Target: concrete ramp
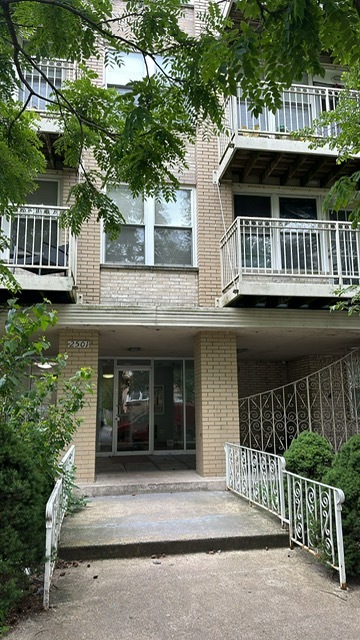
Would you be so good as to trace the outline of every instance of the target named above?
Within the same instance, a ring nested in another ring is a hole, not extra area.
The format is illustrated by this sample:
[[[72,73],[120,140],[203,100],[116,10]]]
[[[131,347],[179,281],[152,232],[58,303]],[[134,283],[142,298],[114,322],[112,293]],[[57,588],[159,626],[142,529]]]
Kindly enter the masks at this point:
[[[234,550],[275,548],[288,546],[289,540],[287,532],[280,528],[280,520],[264,511],[250,505],[240,498],[226,491],[194,491],[183,493],[153,493],[91,498],[86,508],[74,515],[66,517],[63,524],[59,556],[66,560],[83,560],[117,558],[198,552],[212,552]]]

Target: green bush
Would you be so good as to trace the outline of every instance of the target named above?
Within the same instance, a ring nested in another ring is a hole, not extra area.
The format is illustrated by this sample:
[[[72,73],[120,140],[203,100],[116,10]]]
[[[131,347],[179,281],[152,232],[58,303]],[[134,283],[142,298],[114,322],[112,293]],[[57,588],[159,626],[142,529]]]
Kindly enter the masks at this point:
[[[345,495],[345,502],[342,507],[342,515],[344,542],[345,562],[347,575],[360,575],[360,435],[355,435],[342,446],[335,458],[332,468],[327,471],[323,478],[324,483],[341,488]]]
[[[39,468],[33,448],[16,433],[7,423],[0,422],[0,502],[1,506],[0,515],[0,628],[4,623],[6,615],[26,591],[28,584],[27,569],[34,570],[44,558],[45,532],[45,505],[51,490],[51,485],[49,481]]]
[[[58,464],[61,453],[67,449],[80,422],[76,414],[84,405],[86,391],[92,391],[87,383],[92,373],[87,369],[82,369],[69,379],[65,379],[66,356],[51,357],[51,368],[43,370],[36,365],[47,362],[45,353],[50,344],[40,333],[56,323],[56,313],[48,309],[45,303],[23,308],[10,300],[10,308],[5,325],[5,331],[0,341],[0,633],[6,614],[22,595],[27,585],[27,569],[34,569],[44,560],[45,542],[45,507],[56,478],[62,472]],[[50,402],[57,393],[56,403]]]
[[[284,454],[286,462],[286,469],[291,472],[317,481],[321,481],[324,474],[331,465],[334,459],[334,454],[331,444],[323,437],[316,433],[305,431],[292,441],[289,448]]]

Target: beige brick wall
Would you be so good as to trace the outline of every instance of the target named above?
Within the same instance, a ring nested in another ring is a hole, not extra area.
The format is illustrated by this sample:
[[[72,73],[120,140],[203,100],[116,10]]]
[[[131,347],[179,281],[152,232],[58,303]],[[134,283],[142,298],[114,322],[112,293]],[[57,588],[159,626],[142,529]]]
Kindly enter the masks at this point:
[[[184,270],[170,269],[138,268],[106,268],[101,269],[101,304],[108,305],[130,305],[143,306],[147,305],[154,306],[162,305],[169,306],[186,306],[193,307],[198,305],[198,295],[197,291],[198,275],[194,270],[188,272]]]
[[[206,332],[197,333],[194,346],[195,371],[196,417],[196,448],[197,470],[200,475],[207,476],[225,476],[225,464],[224,445],[226,441],[239,442],[238,391],[237,370],[236,335],[230,332]]]
[[[278,362],[238,362],[238,369],[239,399],[252,395],[260,393],[287,384],[288,380],[286,363]]]
[[[232,221],[232,189],[230,184],[223,184],[220,188],[220,198],[218,188],[213,182],[213,172],[218,163],[217,144],[215,140],[211,141],[203,140],[199,137],[197,143],[197,249],[199,272],[199,306],[215,306],[215,299],[221,295],[220,248],[220,240],[225,231],[230,225]]]
[[[343,356],[345,352],[329,355],[308,355],[294,361],[282,362],[238,362],[238,372],[239,398],[244,398],[251,395],[265,392],[298,380],[327,366]]]
[[[98,333],[94,331],[78,330],[61,330],[59,337],[59,352],[68,354],[66,373],[67,377],[71,377],[82,367],[91,367],[93,371],[92,383],[94,387],[94,391],[93,395],[87,393],[86,404],[79,414],[82,419],[81,425],[75,436],[74,441],[76,449],[75,461],[77,469],[77,474],[76,479],[80,482],[93,482],[95,477],[95,457],[96,435],[97,386],[98,364]],[[90,349],[67,349],[68,340],[90,340]]]
[[[172,275],[170,270],[168,275],[163,274],[155,279],[151,272],[146,276],[137,272],[136,277],[140,281],[134,287],[134,274],[128,273],[124,274],[117,270],[100,274],[101,244],[101,228],[94,215],[88,223],[84,224],[77,244],[77,276],[76,280],[78,300],[85,304],[142,304],[161,304],[161,294],[168,294],[169,287],[175,287],[174,303],[193,306],[197,304],[197,285],[196,276],[192,274],[184,279],[177,275]],[[187,159],[188,168],[182,173],[177,175],[182,185],[195,185],[196,147],[188,144]],[[180,25],[191,33],[194,33],[194,7],[187,7]],[[103,59],[93,60],[90,66],[98,75],[97,84],[103,85],[105,81]],[[98,169],[92,155],[88,153],[83,158],[84,165],[87,171]],[[114,5],[114,14],[118,13],[124,8],[125,4],[118,0]],[[183,292],[183,301],[179,300]],[[171,295],[169,301],[171,305]]]
[[[328,355],[309,355],[294,361],[290,361],[287,363],[288,377],[289,382],[295,381],[311,374],[329,365],[346,354],[345,350],[340,352]]]

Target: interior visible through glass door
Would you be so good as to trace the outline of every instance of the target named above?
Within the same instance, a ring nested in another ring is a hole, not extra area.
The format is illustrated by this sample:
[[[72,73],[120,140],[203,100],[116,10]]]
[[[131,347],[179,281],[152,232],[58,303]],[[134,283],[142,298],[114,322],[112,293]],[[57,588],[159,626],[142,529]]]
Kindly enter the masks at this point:
[[[136,451],[149,451],[149,422],[150,400],[149,396],[150,378],[150,369],[123,369],[118,371],[118,408],[116,428],[117,430],[117,452]]]

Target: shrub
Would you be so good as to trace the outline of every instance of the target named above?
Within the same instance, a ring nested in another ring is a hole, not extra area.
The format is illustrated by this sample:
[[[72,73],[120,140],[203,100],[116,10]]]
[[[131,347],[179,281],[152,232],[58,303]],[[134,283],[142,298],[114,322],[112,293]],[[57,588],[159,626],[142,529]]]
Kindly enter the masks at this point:
[[[44,558],[45,544],[45,507],[56,477],[62,472],[58,465],[60,454],[67,449],[80,422],[76,414],[85,405],[85,391],[90,391],[88,381],[92,372],[83,368],[68,380],[64,378],[66,356],[59,355],[51,359],[50,367],[44,370],[36,365],[47,363],[45,353],[50,343],[38,334],[56,323],[56,313],[48,310],[44,302],[27,308],[21,308],[11,300],[4,334],[0,340],[0,549],[0,633],[6,614],[22,595],[27,585],[27,569],[35,569]],[[52,403],[51,398],[60,388],[56,403]]]
[[[286,462],[286,469],[291,472],[317,481],[321,481],[324,474],[331,465],[334,459],[334,454],[331,444],[323,437],[316,433],[305,431],[292,441],[289,448],[284,454]]]
[[[19,436],[7,423],[0,422],[0,431],[0,502],[1,506],[0,515],[0,627],[2,626],[8,610],[12,608],[27,589],[27,569],[35,569],[44,556],[45,527],[45,505],[51,490],[51,484],[44,474],[39,469],[34,451],[28,442],[22,440]]]
[[[332,467],[324,474],[323,481],[327,484],[341,488],[345,495],[345,502],[342,506],[342,515],[344,542],[345,559],[346,571],[348,575],[356,575],[360,574],[360,435],[355,435],[344,444],[336,456]]]

